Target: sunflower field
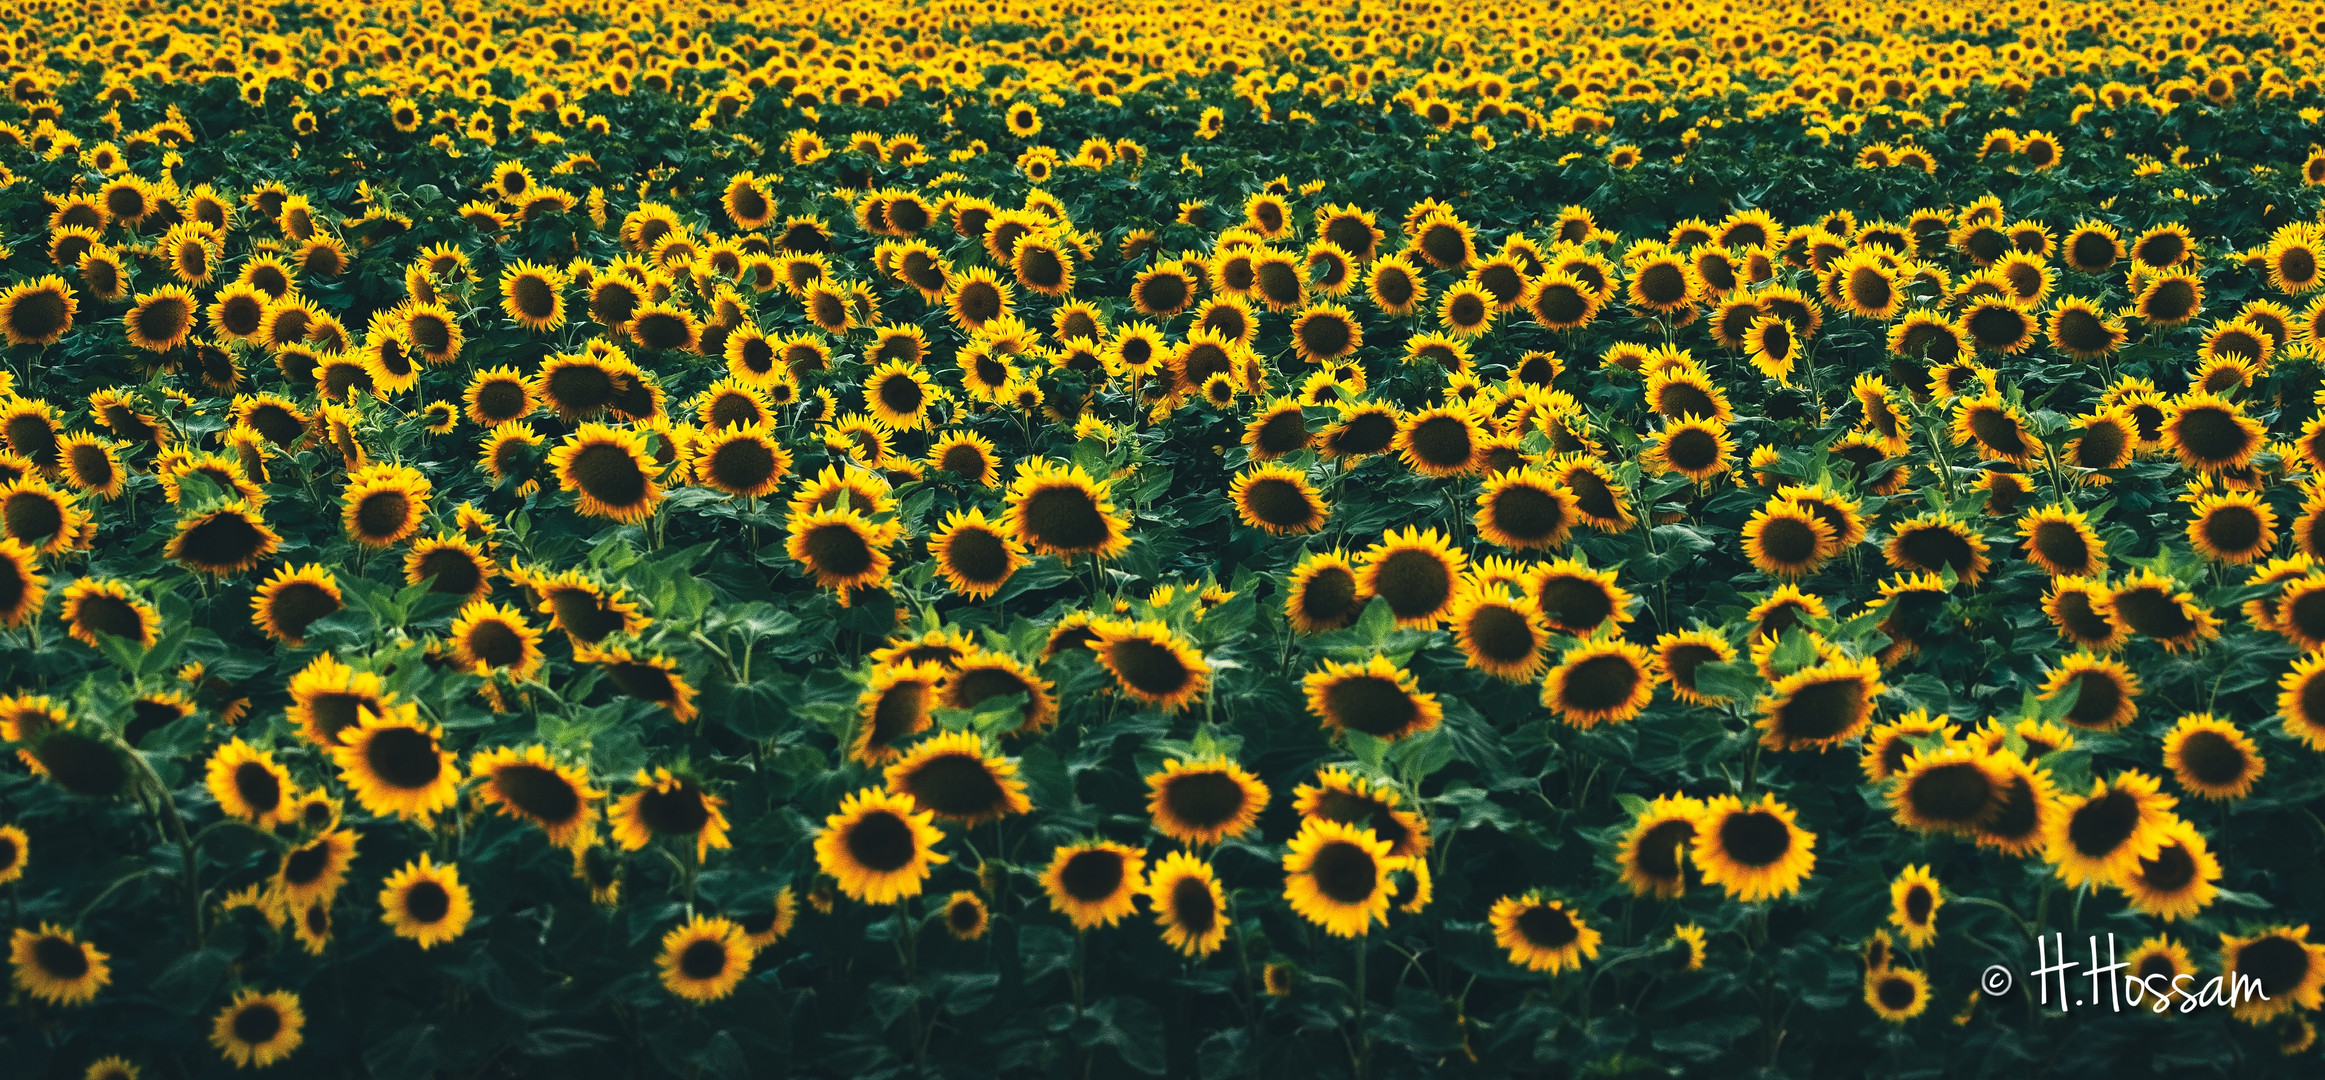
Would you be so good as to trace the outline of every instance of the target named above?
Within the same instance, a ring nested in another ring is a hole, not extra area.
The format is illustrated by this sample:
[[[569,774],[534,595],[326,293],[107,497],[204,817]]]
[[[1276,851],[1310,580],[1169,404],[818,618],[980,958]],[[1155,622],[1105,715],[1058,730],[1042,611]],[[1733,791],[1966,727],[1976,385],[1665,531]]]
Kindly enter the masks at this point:
[[[1029,0],[0,2],[0,890],[10,941],[0,1074],[65,1080],[326,1077],[1388,1077],[2318,1075],[2325,936],[2325,3],[2017,0],[1298,0],[1272,5]]]

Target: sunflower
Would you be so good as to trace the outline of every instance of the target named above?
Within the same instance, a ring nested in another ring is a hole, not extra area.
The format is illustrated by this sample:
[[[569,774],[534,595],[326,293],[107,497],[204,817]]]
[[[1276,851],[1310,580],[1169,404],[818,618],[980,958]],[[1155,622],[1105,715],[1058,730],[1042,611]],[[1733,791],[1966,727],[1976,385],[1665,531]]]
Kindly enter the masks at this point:
[[[998,453],[992,442],[984,436],[962,431],[942,433],[934,442],[926,460],[927,469],[946,472],[963,481],[987,487],[996,486],[998,481]]]
[[[2196,274],[2184,271],[2173,271],[2148,279],[2132,301],[2133,310],[2153,329],[2171,329],[2189,324],[2202,312],[2205,293],[2201,280]]]
[[[377,674],[356,671],[336,659],[330,652],[321,653],[291,679],[287,690],[292,700],[285,717],[311,742],[327,751],[338,746],[341,733],[359,727],[365,713],[386,713],[395,698],[385,690],[383,681]]]
[[[2103,574],[2107,561],[2103,543],[2089,525],[2087,513],[2062,504],[2053,504],[2024,514],[2018,521],[2018,531],[2023,538],[2028,559],[2052,575],[2063,577],[2085,577]]]
[[[292,1055],[302,1043],[305,1018],[296,995],[288,991],[261,992],[253,988],[244,988],[214,1018],[209,1038],[211,1044],[238,1067],[268,1067]]]
[[[608,813],[613,839],[626,851],[638,851],[657,838],[694,838],[694,860],[703,861],[710,849],[731,847],[727,834],[728,822],[722,811],[725,801],[707,791],[692,777],[672,773],[668,767],[658,767],[650,773],[641,767],[632,779],[633,791],[617,800]]]
[[[957,891],[946,900],[941,910],[941,917],[946,929],[957,941],[975,941],[984,937],[990,926],[990,912],[984,901],[975,892]]]
[[[119,459],[121,446],[112,440],[84,433],[74,433],[58,441],[59,471],[69,485],[82,492],[108,499],[118,497],[125,488],[126,477]]]
[[[470,760],[467,773],[481,781],[477,796],[486,804],[497,806],[504,815],[540,826],[553,846],[577,850],[595,842],[596,801],[606,793],[590,787],[586,767],[557,764],[543,746],[535,744],[522,750],[505,746],[477,753]]]
[[[1327,818],[1306,817],[1281,862],[1288,879],[1284,893],[1294,912],[1336,937],[1364,936],[1375,921],[1384,924],[1395,891],[1389,873],[1406,869],[1409,859],[1391,854],[1393,845],[1367,829]]]
[[[1437,625],[1456,599],[1459,576],[1468,559],[1434,528],[1424,531],[1412,526],[1390,532],[1360,555],[1361,568],[1357,585],[1361,594],[1386,598],[1399,626],[1426,628]]]
[[[1475,581],[1462,589],[1447,620],[1469,665],[1501,680],[1517,683],[1530,682],[1546,664],[1545,650],[1553,633],[1531,598],[1504,585]]]
[[[1095,637],[1090,646],[1103,666],[1114,676],[1119,689],[1134,699],[1167,713],[1177,712],[1207,692],[1212,669],[1198,650],[1180,640],[1163,622],[1151,620],[1142,622],[1103,620],[1092,624]]]
[[[1540,695],[1541,702],[1569,724],[1582,728],[1627,721],[1638,715],[1652,700],[1654,686],[1650,654],[1641,646],[1622,640],[1599,640],[1584,643],[1566,651],[1559,664],[1550,670]]]
[[[1883,548],[1885,557],[1893,569],[1936,574],[1952,573],[1965,584],[1975,586],[1990,566],[1985,540],[1972,528],[1943,511],[1916,516],[1897,525]]]
[[[578,645],[596,645],[615,633],[641,634],[651,623],[621,589],[604,587],[577,571],[568,570],[553,576],[529,574],[512,567],[511,574],[537,597],[536,610],[551,616],[553,623]]]
[[[840,891],[865,903],[888,904],[919,895],[933,865],[950,860],[933,849],[944,835],[932,825],[933,811],[919,811],[911,795],[867,788],[843,798],[837,812],[827,817],[814,846],[821,871],[837,880]]]
[[[196,572],[220,575],[239,573],[253,568],[277,550],[282,537],[267,526],[256,508],[245,499],[219,504],[180,518],[164,556]],[[11,539],[0,544],[15,543]]]
[[[890,792],[907,796],[940,817],[971,827],[1032,810],[1012,761],[986,755],[981,739],[971,732],[950,732],[919,744],[884,771]]]
[[[1078,931],[1112,925],[1132,913],[1145,863],[1143,852],[1126,845],[1107,841],[1083,841],[1059,846],[1040,878],[1054,910],[1066,915]]]
[[[69,285],[61,277],[50,275],[40,278],[23,280],[0,292],[0,335],[11,345],[45,346],[56,342],[73,326],[78,307]]]
[[[1580,912],[1537,891],[1520,897],[1506,896],[1494,903],[1489,916],[1496,944],[1507,951],[1511,963],[1533,971],[1546,971],[1553,975],[1569,968],[1579,969],[1584,959],[1596,959],[1602,935],[1582,920]]]
[[[439,729],[420,718],[415,704],[385,704],[362,708],[360,721],[340,730],[330,753],[343,778],[367,812],[381,816],[395,815],[412,821],[454,804],[461,776],[450,752],[441,746]]]
[[[2230,491],[2222,493],[2206,493],[2192,498],[2193,514],[2186,531],[2190,544],[2207,558],[2231,565],[2240,565],[2260,560],[2276,542],[2276,513],[2257,493],[2247,491]]]
[[[53,1005],[87,1005],[112,979],[107,954],[76,938],[74,931],[45,922],[37,932],[19,927],[13,932],[11,945],[13,980],[18,990]]]
[[[2325,653],[2313,652],[2297,660],[2280,680],[2277,710],[2283,721],[2285,733],[2301,741],[2311,749],[2325,749]]]
[[[2245,938],[2221,933],[2219,967],[2227,984],[2246,988],[2257,982],[2257,991],[2236,1005],[2234,1015],[2245,1022],[2257,1024],[2300,1009],[2316,1011],[2325,1000],[2325,946],[2308,941],[2309,926],[2288,927],[2282,925],[2260,928]]]
[[[1393,856],[1418,860],[1431,846],[1428,818],[1405,809],[1403,797],[1393,789],[1329,765],[1318,771],[1316,784],[1295,787],[1293,809],[1299,816],[1350,825],[1388,842]]]
[[[369,547],[388,547],[405,540],[419,530],[433,487],[426,477],[407,465],[371,465],[352,472],[342,497],[342,524],[347,536]]]
[[[56,555],[84,545],[84,534],[93,524],[91,517],[79,507],[77,498],[69,493],[58,491],[36,476],[26,477],[0,486],[0,528],[8,537],[28,544],[39,554]]]
[[[2164,761],[2183,788],[2200,797],[2217,801],[2230,801],[2244,798],[2266,770],[2263,758],[2251,738],[2230,722],[2206,713],[2184,715],[2166,735],[2163,742]]]
[[[1267,787],[1254,775],[1231,760],[1201,760],[1190,762],[1174,758],[1166,760],[1161,769],[1144,777],[1149,789],[1148,811],[1158,832],[1184,843],[1216,845],[1227,839],[1245,836],[1257,826],[1258,817],[1271,800]]]
[[[488,600],[472,600],[462,608],[449,630],[454,655],[464,668],[477,675],[505,672],[514,680],[529,680],[540,670],[544,657],[540,648],[541,632],[531,626],[515,606],[494,604]]]
[[[563,490],[576,494],[576,510],[586,516],[603,517],[628,524],[650,516],[664,495],[655,478],[659,471],[641,433],[592,423],[583,425],[550,453],[547,464]]]
[[[849,757],[868,765],[881,765],[899,758],[900,746],[912,737],[930,729],[937,691],[950,669],[936,663],[895,660],[879,664],[859,697],[857,731],[849,749]]]
[[[962,657],[952,664],[954,671],[941,685],[938,703],[944,707],[974,711],[987,701],[1025,695],[1026,701],[1020,711],[1016,730],[1028,732],[1039,731],[1056,721],[1057,707],[1051,685],[1015,658],[1001,653],[979,651]]]
[[[1420,692],[1413,673],[1391,662],[1386,656],[1375,654],[1363,663],[1326,660],[1323,667],[1305,677],[1303,685],[1308,708],[1331,731],[1353,731],[1393,741],[1432,730],[1442,721],[1443,711],[1434,695]]]
[[[1335,550],[1310,553],[1295,567],[1288,580],[1284,610],[1287,620],[1297,633],[1311,634],[1340,629],[1355,623],[1372,596],[1364,590],[1355,566],[1345,553]]]
[[[1927,975],[1917,970],[1884,966],[1867,972],[1864,982],[1864,999],[1880,1018],[1888,1022],[1901,1024],[1921,1014],[1927,1009],[1931,997]]]
[[[2192,647],[2200,641],[2218,636],[2219,620],[2212,612],[2198,606],[2191,594],[2180,589],[2174,579],[2144,569],[2109,591],[2106,608],[2110,619],[2137,633],[2154,639],[2171,652]],[[2288,598],[2288,611],[2298,602]]]
[[[2139,859],[2152,858],[2161,846],[2164,826],[2175,819],[2169,810],[2177,800],[2161,793],[2159,781],[2135,770],[2123,772],[2108,780],[2094,780],[2090,794],[2061,796],[2057,813],[2045,830],[2045,856],[2070,888],[2078,888],[2087,882],[2114,884],[2137,872]]]
[[[248,745],[239,737],[222,746],[210,759],[205,768],[206,786],[225,814],[263,827],[286,819],[295,789],[288,771],[274,761],[271,753]]]
[[[697,1004],[720,1000],[728,996],[748,973],[757,950],[739,925],[723,917],[697,914],[688,923],[675,927],[663,936],[657,963],[661,983],[674,995]]]
[[[1061,466],[1037,458],[1022,465],[1009,488],[1006,502],[1009,531],[1037,554],[1072,555],[1086,553],[1109,559],[1126,551],[1131,543],[1127,525],[1110,498],[1111,481],[1095,481],[1078,465]]]
[[[1719,795],[1706,802],[1690,845],[1691,858],[1707,884],[1719,884],[1734,898],[1748,903],[1792,895],[1814,868],[1816,836],[1796,826],[1794,810],[1776,800],[1772,793],[1749,805],[1733,795]]]
[[[0,886],[21,880],[29,858],[29,836],[20,828],[13,825],[0,826]]]
[[[2198,915],[2218,895],[2215,883],[2223,873],[2217,858],[2210,851],[2202,836],[2187,822],[2173,818],[2160,827],[2161,844],[2153,856],[2140,858],[2136,869],[2125,874],[2113,884],[2127,895],[2128,903],[2134,910],[2169,922]]]
[[[1869,724],[1875,699],[1885,691],[1878,664],[1871,658],[1833,660],[1800,669],[1775,681],[1769,694],[1761,696],[1756,703],[1762,744],[1777,750],[1826,749],[1856,737]]]
[[[83,579],[64,589],[62,613],[69,635],[93,647],[101,645],[100,634],[124,639],[144,648],[153,647],[158,635],[161,618],[152,606],[137,598],[125,583]]]
[[[1618,843],[1616,859],[1622,870],[1622,880],[1635,895],[1670,900],[1685,894],[1685,857],[1694,838],[1705,807],[1697,800],[1682,796],[1659,796],[1640,810]]]
[[[1824,518],[1808,507],[1780,497],[1771,500],[1755,512],[1742,531],[1744,553],[1754,566],[1772,577],[1797,578],[1812,574],[1829,559],[1838,542],[1833,529]]]
[[[1926,865],[1907,866],[1892,882],[1889,890],[1892,909],[1888,921],[1898,927],[1910,948],[1923,949],[1934,943],[1937,936],[1935,915],[1945,901],[1938,883]]]
[[[426,852],[387,878],[379,895],[382,921],[398,936],[413,940],[424,950],[452,941],[463,933],[475,913],[468,889],[459,879],[457,866],[451,863],[436,864]]]
[[[279,910],[299,910],[317,905],[328,906],[345,882],[347,869],[355,856],[358,836],[353,830],[330,828],[286,850],[268,888],[268,896]]]
[[[2048,675],[2038,697],[2047,701],[2071,690],[2076,694],[2075,702],[2061,719],[2067,723],[2086,730],[2110,731],[2129,724],[2137,715],[2136,700],[2141,690],[2136,676],[2124,663],[2079,650],[2068,657]]]

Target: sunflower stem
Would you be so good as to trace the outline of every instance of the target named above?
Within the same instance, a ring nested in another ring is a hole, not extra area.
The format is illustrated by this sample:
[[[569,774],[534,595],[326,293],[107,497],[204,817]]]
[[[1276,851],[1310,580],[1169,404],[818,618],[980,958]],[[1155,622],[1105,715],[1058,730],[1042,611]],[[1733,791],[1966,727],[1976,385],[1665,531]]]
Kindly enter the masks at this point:
[[[134,871],[115,880],[80,910],[70,925],[77,931],[90,914],[115,892],[127,884],[153,872],[151,867]]]
[[[181,860],[181,882],[185,889],[191,925],[197,949],[206,945],[206,929],[203,924],[201,893],[199,888],[194,845],[185,830],[174,796],[150,764],[128,744],[116,739],[120,751],[134,763],[157,797],[159,804],[155,812],[161,826],[179,848]]]
[[[1367,979],[1369,934],[1361,933],[1356,936],[1355,946],[1354,1001],[1355,1024],[1357,1031],[1356,1080],[1369,1080],[1372,1049],[1372,1040],[1367,1024],[1368,983]]]

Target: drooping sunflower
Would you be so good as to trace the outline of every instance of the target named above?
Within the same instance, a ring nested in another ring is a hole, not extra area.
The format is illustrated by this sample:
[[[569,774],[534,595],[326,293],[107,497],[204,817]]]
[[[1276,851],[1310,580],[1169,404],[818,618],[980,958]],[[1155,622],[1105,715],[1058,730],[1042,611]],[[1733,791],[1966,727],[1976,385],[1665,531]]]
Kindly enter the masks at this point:
[[[1024,663],[1007,654],[981,650],[955,661],[940,690],[939,702],[943,707],[975,710],[987,701],[1025,695],[1026,701],[1020,710],[1017,730],[1030,733],[1042,730],[1057,719],[1057,706],[1051,682],[1039,677]]]
[[[551,758],[546,747],[537,744],[522,749],[505,746],[477,753],[470,760],[467,773],[481,781],[477,796],[507,816],[542,827],[552,845],[576,850],[595,842],[596,801],[606,793],[590,786],[586,767],[560,764]]]
[[[11,934],[11,953],[13,981],[18,990],[51,1004],[68,1006],[87,1005],[111,980],[108,954],[77,938],[73,930],[44,922],[37,931],[20,927]]]
[[[692,777],[675,773],[667,767],[657,767],[651,772],[641,768],[631,781],[634,790],[618,799],[608,812],[613,839],[626,851],[639,851],[655,839],[693,840],[697,863],[706,858],[709,850],[732,846],[727,834],[729,824],[723,812],[724,800],[710,793]]]
[[[83,579],[64,589],[62,615],[70,636],[93,647],[100,645],[100,634],[121,638],[150,648],[156,641],[161,621],[157,611],[132,593],[128,585],[122,582]]]
[[[2181,787],[2202,798],[2218,801],[2242,800],[2266,771],[2266,763],[2252,739],[2234,724],[2206,713],[2184,715],[2163,738],[2164,763],[2172,770]]]
[[[1078,931],[1113,925],[1133,913],[1145,864],[1144,854],[1138,849],[1109,841],[1082,841],[1058,846],[1040,880],[1054,910],[1067,916]]]
[[[2171,652],[2193,647],[2199,641],[2216,637],[2219,632],[2219,619],[2212,612],[2197,605],[2192,595],[2181,589],[2173,579],[2150,570],[2142,570],[2111,589],[2107,601],[2107,611],[2112,620],[2120,623],[2131,631],[2154,639]]]
[[[223,576],[247,571],[275,552],[281,543],[281,536],[268,527],[258,510],[248,501],[240,500],[215,505],[179,518],[176,531],[164,551],[167,558],[197,572]],[[0,544],[16,543],[11,539]]]
[[[1922,514],[1898,524],[1883,549],[1885,558],[1897,570],[1943,574],[1950,570],[1964,584],[1975,586],[1989,567],[1986,542],[1977,530],[1946,512]]]
[[[725,917],[697,914],[688,922],[673,928],[662,937],[657,964],[660,981],[671,993],[696,1005],[719,1000],[729,996],[749,971],[757,950],[740,926]]]
[[[254,988],[244,988],[214,1018],[208,1041],[227,1059],[239,1067],[268,1067],[292,1055],[302,1043],[305,1019],[298,997],[289,991],[262,992]]]
[[[1560,663],[1548,672],[1541,694],[1541,702],[1568,724],[1583,728],[1627,721],[1638,715],[1652,701],[1654,685],[1650,655],[1643,647],[1623,640],[1593,640],[1566,651]]]
[[[1167,713],[1175,713],[1203,695],[1210,684],[1211,668],[1199,651],[1183,641],[1161,621],[1101,620],[1091,625],[1096,637],[1090,645],[1102,665],[1113,675],[1120,690],[1136,700]]]
[[[1794,811],[1769,793],[1756,803],[1746,804],[1734,795],[1718,795],[1706,803],[1690,846],[1691,858],[1707,884],[1720,884],[1732,898],[1749,903],[1793,895],[1815,867],[1815,835],[1796,826]]]
[[[459,880],[458,867],[450,862],[438,864],[425,851],[413,862],[407,864],[386,879],[378,898],[382,922],[389,926],[396,936],[413,940],[423,951],[451,941],[464,933],[475,912],[468,887]]]
[[[1007,494],[1007,519],[1011,533],[1037,554],[1073,555],[1086,553],[1109,559],[1127,550],[1132,542],[1126,524],[1110,498],[1111,481],[1095,481],[1077,465],[1061,466],[1038,458],[1022,465]]]
[[[1705,807],[1701,802],[1684,796],[1659,796],[1639,812],[1617,845],[1616,859],[1622,870],[1622,881],[1636,896],[1652,896],[1669,901],[1685,894],[1687,857]]]
[[[949,862],[949,857],[933,850],[944,835],[931,824],[935,812],[919,810],[912,796],[871,787],[844,797],[835,813],[827,817],[814,845],[819,867],[837,881],[838,888],[850,897],[870,904],[888,904],[919,895],[934,864]]]
[[[1442,708],[1434,695],[1421,692],[1414,674],[1377,653],[1361,663],[1326,659],[1324,666],[1302,680],[1308,708],[1328,730],[1358,732],[1393,741],[1434,729],[1442,720]]]
[[[914,805],[969,828],[1032,810],[1014,762],[988,754],[981,738],[971,731],[948,732],[922,742],[883,771],[890,792],[910,796]]]
[[[1809,666],[1778,679],[1756,703],[1762,745],[1779,750],[1827,749],[1856,737],[1869,724],[1875,699],[1886,689],[1880,679],[1880,665],[1872,658],[1827,661]]]

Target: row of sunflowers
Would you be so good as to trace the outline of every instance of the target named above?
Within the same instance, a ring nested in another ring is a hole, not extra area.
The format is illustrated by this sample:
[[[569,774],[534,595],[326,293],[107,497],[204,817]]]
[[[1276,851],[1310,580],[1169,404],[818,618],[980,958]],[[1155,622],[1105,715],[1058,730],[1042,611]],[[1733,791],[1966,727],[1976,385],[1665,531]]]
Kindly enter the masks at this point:
[[[2121,5],[1288,4],[1265,10],[848,1],[809,12],[758,4],[15,8],[0,129],[0,882],[12,930],[5,1036],[29,1075],[121,1080],[285,1067],[351,1075],[1386,1076],[1971,1070],[1981,1061],[2305,1074],[2325,993],[2319,800],[2325,797],[2325,157],[2317,11],[2280,2],[2152,12]],[[2072,1008],[2034,970],[2102,936],[2150,1003]]]

